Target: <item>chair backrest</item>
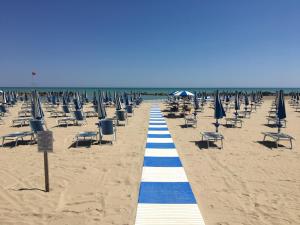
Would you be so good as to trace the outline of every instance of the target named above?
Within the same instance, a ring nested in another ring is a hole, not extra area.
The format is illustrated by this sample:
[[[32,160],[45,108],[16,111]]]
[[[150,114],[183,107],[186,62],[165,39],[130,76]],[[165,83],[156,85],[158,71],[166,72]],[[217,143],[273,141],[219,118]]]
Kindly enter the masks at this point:
[[[0,112],[4,113],[8,112],[7,111],[4,105],[1,104],[0,107]]]
[[[116,110],[116,116],[119,121],[125,121],[126,120],[125,111],[121,110]]]
[[[80,110],[76,110],[75,112],[74,110],[74,115],[76,120],[80,121],[85,120],[85,116],[84,116],[82,111]]]
[[[46,129],[44,125],[44,121],[42,120],[33,119],[31,120],[30,121],[30,126],[33,132],[36,133],[39,131],[45,131]]]
[[[113,120],[109,119],[103,119],[105,120],[100,120],[99,124],[100,126],[100,130],[103,135],[110,135],[114,134],[114,129]]]
[[[129,105],[126,107],[127,113],[133,113],[133,106],[132,105]]]
[[[70,113],[70,111],[67,105],[63,105],[62,108],[64,113]]]

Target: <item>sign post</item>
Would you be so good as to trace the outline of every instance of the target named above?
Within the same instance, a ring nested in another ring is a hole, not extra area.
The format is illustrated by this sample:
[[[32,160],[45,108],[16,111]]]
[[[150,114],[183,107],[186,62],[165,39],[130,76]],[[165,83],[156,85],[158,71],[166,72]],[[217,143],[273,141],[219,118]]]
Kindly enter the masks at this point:
[[[44,165],[45,183],[45,191],[48,192],[49,192],[50,188],[49,187],[49,177],[48,158],[48,152],[53,152],[53,132],[51,131],[41,131],[37,133],[37,140],[38,148],[38,152],[43,152],[44,154]]]

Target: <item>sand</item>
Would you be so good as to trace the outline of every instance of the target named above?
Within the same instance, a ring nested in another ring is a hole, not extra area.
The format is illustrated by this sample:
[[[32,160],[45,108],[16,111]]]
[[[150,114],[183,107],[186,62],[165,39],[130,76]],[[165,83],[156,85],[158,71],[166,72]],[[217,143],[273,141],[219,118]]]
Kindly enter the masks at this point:
[[[15,148],[5,147],[0,149],[0,224],[26,225],[30,224],[53,225],[111,224],[124,225],[134,225],[135,218],[149,115],[150,103],[144,102],[140,108],[136,109],[134,117],[129,119],[129,124],[124,127],[118,127],[116,143],[103,145],[81,146],[77,148],[72,148],[73,138],[78,131],[96,131],[97,118],[88,118],[88,124],[83,126],[56,127],[56,118],[46,118],[47,125],[54,133],[54,153],[49,154],[50,174],[50,193],[44,193],[43,155],[37,152],[37,145],[21,145]],[[206,225],[245,224],[299,224],[300,218],[300,146],[295,140],[294,150],[282,148],[276,149],[267,144],[260,143],[263,131],[273,131],[277,129],[265,126],[267,112],[272,100],[266,100],[262,107],[252,114],[250,119],[246,119],[243,128],[228,128],[221,126],[220,131],[225,137],[224,146],[222,150],[216,148],[206,149],[204,145],[200,143],[200,131],[213,131],[213,111],[206,105],[204,113],[198,114],[198,128],[183,128],[184,121],[181,117],[176,119],[166,118],[168,125],[205,221]],[[300,120],[300,113],[295,112],[287,104],[288,126],[283,130],[299,140],[300,134],[299,124]],[[29,127],[17,128],[10,127],[10,120],[16,117],[21,105],[10,109],[11,114],[4,119],[8,122],[0,127],[0,136],[11,132],[29,130]],[[109,116],[113,116],[114,108],[109,108],[108,112]]]

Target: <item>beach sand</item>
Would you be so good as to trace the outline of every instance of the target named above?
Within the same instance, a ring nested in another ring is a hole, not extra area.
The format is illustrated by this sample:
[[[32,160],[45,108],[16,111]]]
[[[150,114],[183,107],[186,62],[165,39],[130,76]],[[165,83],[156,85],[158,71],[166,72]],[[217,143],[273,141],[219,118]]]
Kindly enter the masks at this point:
[[[29,225],[65,225],[100,224],[133,225],[135,220],[139,186],[143,161],[150,108],[151,104],[144,102],[141,107],[135,110],[135,114],[125,127],[118,127],[117,134],[117,141],[113,145],[107,144],[103,145],[81,146],[77,148],[70,147],[77,132],[82,131],[96,131],[97,118],[88,118],[88,124],[83,126],[55,127],[57,119],[46,116],[47,125],[54,133],[54,153],[49,154],[50,178],[50,193],[44,193],[43,155],[37,152],[37,145],[21,145],[15,148],[5,147],[0,149],[0,224]],[[271,104],[271,100],[266,100],[261,108],[251,115],[250,119],[244,119],[243,128],[228,128],[221,126],[220,131],[225,137],[224,146],[222,150],[214,148],[207,149],[199,143],[200,137],[200,131],[214,131],[213,110],[206,106],[204,113],[198,114],[198,128],[183,128],[184,119],[180,118],[174,119],[170,118],[166,119],[170,130],[206,224],[210,225],[255,224],[300,224],[300,149],[296,139],[293,150],[283,148],[275,149],[258,142],[263,138],[261,132],[277,129],[265,126],[267,113]],[[288,125],[283,131],[299,139],[300,135],[299,123],[300,119],[300,112],[295,112],[287,105]],[[29,130],[29,127],[17,128],[10,127],[10,120],[16,117],[21,105],[10,109],[12,115],[5,117],[6,125],[0,125],[0,136],[11,132]],[[108,108],[109,117],[113,115],[114,108]],[[161,104],[163,110],[165,105]]]

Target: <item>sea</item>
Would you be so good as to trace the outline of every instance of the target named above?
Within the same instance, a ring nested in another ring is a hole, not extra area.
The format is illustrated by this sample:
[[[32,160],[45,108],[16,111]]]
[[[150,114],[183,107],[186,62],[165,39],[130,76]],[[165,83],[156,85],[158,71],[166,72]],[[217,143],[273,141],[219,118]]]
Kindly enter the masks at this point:
[[[207,88],[190,88],[186,87],[184,88],[180,87],[166,88],[146,88],[128,87],[124,88],[90,87],[0,87],[0,90],[5,91],[30,92],[33,90],[37,90],[39,92],[65,92],[63,91],[77,92],[81,93],[86,92],[89,97],[92,97],[94,92],[98,92],[99,90],[103,91],[107,91],[112,93],[116,92],[121,93],[125,92],[130,93],[135,92],[142,93],[143,99],[148,100],[152,100],[163,99],[167,98],[168,94],[173,93],[171,92],[182,90],[186,90],[192,92],[192,93],[197,92],[205,92],[209,94],[214,93],[217,89],[221,92],[233,92],[237,91],[250,93],[259,91],[268,95],[275,94],[279,90],[283,90],[285,94],[300,92],[300,87],[298,88],[249,88],[235,87],[227,88],[229,87]]]

